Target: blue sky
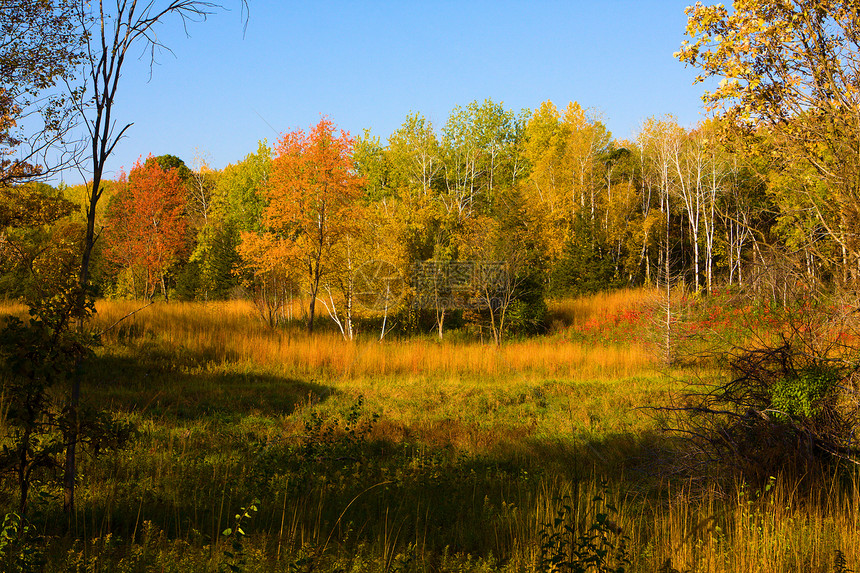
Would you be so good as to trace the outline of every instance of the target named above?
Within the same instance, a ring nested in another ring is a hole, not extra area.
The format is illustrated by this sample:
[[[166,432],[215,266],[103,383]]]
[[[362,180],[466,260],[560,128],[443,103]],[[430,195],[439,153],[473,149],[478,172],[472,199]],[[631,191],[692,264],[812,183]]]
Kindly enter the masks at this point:
[[[331,0],[293,1],[251,0],[250,20],[244,30],[238,0],[224,0],[230,11],[219,12],[203,23],[190,25],[187,38],[178,20],[170,20],[158,29],[159,37],[174,53],[161,53],[150,77],[148,61],[129,61],[122,79],[115,114],[120,123],[135,122],[108,165],[112,171],[130,167],[140,155],[173,153],[190,164],[196,152],[206,156],[211,166],[220,169],[256,150],[258,140],[267,138],[270,144],[284,131],[312,126],[324,114],[355,136],[368,129],[385,140],[413,112],[420,112],[440,129],[454,107],[489,98],[512,110],[533,109],[550,99],[561,109],[571,100],[599,112],[616,139],[634,136],[643,119],[673,113],[683,125],[691,125],[702,119],[701,86],[691,85],[696,72],[672,58],[683,40],[688,0],[575,0],[417,1]]]

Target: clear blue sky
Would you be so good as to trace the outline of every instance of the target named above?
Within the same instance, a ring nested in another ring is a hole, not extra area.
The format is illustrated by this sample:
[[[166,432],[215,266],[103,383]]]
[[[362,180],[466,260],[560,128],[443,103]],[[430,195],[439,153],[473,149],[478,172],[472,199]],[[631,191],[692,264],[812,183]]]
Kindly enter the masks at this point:
[[[206,22],[190,26],[187,38],[178,20],[167,21],[157,32],[175,54],[162,53],[150,77],[147,61],[129,61],[120,86],[115,114],[119,122],[135,122],[125,139],[117,148],[109,169],[129,168],[140,155],[173,153],[190,165],[196,149],[208,156],[211,166],[220,169],[254,151],[262,137],[272,143],[282,131],[314,125],[322,113],[355,136],[367,128],[385,141],[410,112],[420,112],[440,130],[453,107],[490,98],[516,111],[551,100],[561,109],[571,100],[600,112],[616,139],[634,136],[643,119],[673,113],[683,125],[692,125],[702,118],[701,87],[692,85],[695,72],[672,58],[684,38],[686,0],[376,1],[321,0],[303,1],[251,0],[250,18],[244,31],[238,0],[224,0],[231,11],[219,12]]]

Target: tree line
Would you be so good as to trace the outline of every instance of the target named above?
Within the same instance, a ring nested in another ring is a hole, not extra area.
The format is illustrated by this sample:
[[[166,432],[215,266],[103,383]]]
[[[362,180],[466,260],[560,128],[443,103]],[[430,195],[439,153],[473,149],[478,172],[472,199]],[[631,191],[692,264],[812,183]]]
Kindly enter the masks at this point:
[[[378,320],[379,310],[358,304],[368,293],[366,266],[383,261],[400,274],[406,294],[383,305],[381,322],[399,312],[401,326],[428,321],[442,335],[445,318],[487,324],[496,336],[504,329],[541,330],[544,298],[626,286],[673,283],[707,294],[724,287],[752,288],[776,298],[799,280],[827,286],[853,287],[860,271],[856,156],[855,14],[839,2],[819,2],[807,8],[758,1],[732,13],[718,5],[689,7],[688,37],[675,57],[702,70],[701,78],[722,77],[718,89],[703,96],[714,117],[695,126],[682,126],[671,116],[646,119],[631,140],[615,140],[598,113],[572,102],[561,110],[548,100],[533,110],[514,111],[490,99],[455,108],[441,127],[415,112],[384,140],[368,131],[356,137],[340,132],[328,117],[312,128],[285,133],[272,147],[264,141],[243,160],[216,171],[198,157],[190,166],[170,154],[140,159],[114,182],[103,179],[104,163],[129,125],[113,131],[110,115],[126,48],[134,41],[152,42],[146,32],[166,14],[205,19],[210,3],[173,2],[162,12],[140,12],[135,3],[118,2],[114,19],[139,34],[102,38],[118,48],[101,53],[85,32],[79,41],[44,43],[45,31],[87,30],[106,17],[67,3],[15,3],[11,5],[0,60],[8,80],[0,96],[0,132],[3,136],[0,293],[38,301],[58,280],[74,284],[74,257],[80,257],[76,293],[93,287],[100,296],[197,300],[251,296],[271,324],[292,318],[294,300],[303,299],[299,313],[312,331],[315,317],[322,310],[348,339],[354,334],[353,319]],[[499,292],[483,292],[484,303],[468,309],[436,306],[431,320],[408,307],[415,263],[479,261],[505,262],[510,298],[497,305]],[[75,116],[92,134],[90,181],[85,186],[53,188],[32,181],[49,173],[37,164]],[[56,100],[45,88],[70,79],[83,61],[85,99],[75,92]],[[29,138],[15,123],[32,112],[41,115],[45,128]],[[82,307],[80,294],[71,306]]]
[[[295,301],[304,300],[302,315],[310,330],[322,308],[347,337],[353,336],[355,317],[372,318],[380,312],[355,305],[357,269],[373,261],[386,261],[401,272],[407,285],[414,261],[502,261],[509,264],[516,288],[509,327],[535,331],[542,327],[544,298],[672,281],[704,294],[726,286],[763,289],[776,296],[800,276],[825,284],[853,282],[859,261],[846,246],[851,226],[828,227],[827,222],[845,216],[820,182],[814,208],[809,207],[812,167],[799,160],[788,164],[763,152],[773,136],[764,131],[757,134],[756,149],[738,144],[728,123],[714,118],[686,128],[670,116],[645,120],[631,141],[614,139],[597,113],[572,102],[561,110],[548,100],[535,109],[516,112],[490,99],[455,108],[440,129],[419,113],[413,113],[384,141],[368,131],[356,138],[338,130],[328,117],[309,129],[285,133],[272,147],[264,141],[241,161],[216,171],[197,157],[191,167],[171,155],[138,159],[129,172],[102,184],[108,197],[98,215],[93,281],[102,296],[199,300],[253,297],[271,324],[287,319]],[[75,257],[75,241],[84,213],[74,212],[49,224],[6,231],[1,292],[10,297],[47,283],[45,276]],[[34,217],[48,199],[79,204],[87,186],[54,188],[32,183],[19,191],[21,200],[33,200]],[[445,312],[460,317],[459,309],[441,308],[431,324],[441,333]],[[408,296],[389,311],[406,313]]]

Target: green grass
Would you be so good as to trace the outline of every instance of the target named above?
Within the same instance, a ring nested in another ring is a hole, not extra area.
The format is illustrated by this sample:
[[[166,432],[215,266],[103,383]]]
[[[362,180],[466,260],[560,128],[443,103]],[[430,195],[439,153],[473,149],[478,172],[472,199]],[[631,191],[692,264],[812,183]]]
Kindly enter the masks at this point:
[[[576,544],[575,536],[556,536],[557,545],[547,548],[546,539],[566,524],[580,533],[596,522],[608,500],[634,571],[657,571],[668,562],[678,571],[832,571],[837,549],[855,570],[860,564],[857,474],[839,470],[812,489],[777,477],[771,489],[722,489],[688,481],[664,472],[677,446],[660,432],[648,406],[662,405],[687,381],[703,375],[687,367],[663,371],[644,346],[630,355],[629,345],[577,334],[576,324],[588,324],[588,305],[579,304],[573,319],[544,340],[513,342],[504,351],[466,342],[451,344],[412,340],[346,343],[325,335],[314,338],[268,331],[235,306],[179,305],[148,309],[109,335],[87,373],[82,396],[138,428],[134,442],[116,456],[82,457],[76,514],[64,517],[48,474],[37,488],[30,517],[44,539],[49,571],[213,571],[239,561],[225,556],[231,545],[221,532],[234,525],[234,515],[257,498],[259,511],[244,525],[245,571],[535,571],[543,555],[564,553]],[[14,488],[0,489],[4,507],[14,507]],[[595,361],[574,372],[571,365],[590,355]],[[112,308],[102,306],[101,320],[110,324]],[[605,539],[616,548],[623,542],[610,531]],[[571,507],[558,525],[555,521],[565,504]],[[638,294],[626,294],[635,307]],[[594,307],[606,308],[606,297]]]

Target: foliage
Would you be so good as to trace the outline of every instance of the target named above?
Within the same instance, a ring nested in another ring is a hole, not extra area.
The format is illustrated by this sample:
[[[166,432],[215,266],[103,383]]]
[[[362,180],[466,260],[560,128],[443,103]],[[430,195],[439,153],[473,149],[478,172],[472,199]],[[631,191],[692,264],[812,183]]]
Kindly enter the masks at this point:
[[[240,508],[239,513],[235,514],[233,527],[229,527],[222,532],[222,536],[226,538],[225,541],[229,540],[230,546],[229,550],[225,549],[223,553],[228,563],[222,563],[219,568],[219,572],[239,573],[243,572],[246,561],[245,546],[243,542],[247,535],[244,528],[248,528],[248,524],[258,510],[259,500],[253,500],[248,506]]]
[[[607,483],[603,482],[602,487],[603,491],[592,499],[591,515],[581,516],[575,513],[569,500],[560,500],[560,506],[553,521],[545,524],[539,534],[541,543],[538,567],[540,571],[550,573],[560,572],[581,573],[624,573],[631,564],[631,557],[628,547],[630,539],[612,518],[618,511],[616,507],[605,499]]]
[[[197,234],[197,244],[181,274],[177,278],[177,293],[181,299],[180,288],[183,277],[187,277],[184,300],[223,300],[228,299],[239,282],[238,271],[240,267],[240,260],[236,250],[238,238],[220,221],[211,221]]]
[[[262,228],[266,201],[263,189],[267,182],[272,163],[271,150],[263,139],[256,153],[251,153],[241,161],[227,166],[217,175],[210,202],[211,208],[196,236],[196,245],[189,259],[188,272],[198,272],[189,278],[190,288],[186,289],[195,298],[210,300],[226,299],[233,295],[237,286],[245,282],[256,297],[268,300],[268,296],[262,296],[266,286],[260,283],[273,279],[264,274],[254,275],[255,270],[243,266],[238,250],[241,232],[259,232]],[[193,204],[200,217],[203,212],[202,195],[198,194]],[[206,171],[202,185],[207,185]]]
[[[0,246],[0,294],[35,303],[52,297],[56,292],[68,289],[70,281],[74,281],[74,272],[82,234],[79,225],[66,219],[73,209],[73,205],[57,191],[45,184],[31,183],[25,186],[10,188],[0,188]]]
[[[698,82],[710,77],[722,78],[717,88],[704,94],[703,99],[713,109],[721,109],[733,125],[740,128],[740,138],[753,152],[773,161],[775,170],[809,167],[814,176],[796,179],[795,191],[804,209],[808,209],[824,234],[839,246],[842,266],[848,254],[855,263],[860,255],[860,242],[845,230],[858,224],[857,191],[860,172],[853,158],[860,136],[860,127],[856,120],[860,103],[857,95],[858,55],[857,32],[860,25],[854,3],[842,0],[818,0],[812,3],[783,2],[778,0],[751,0],[736,4],[732,11],[722,5],[706,6],[700,3],[688,8],[687,34],[693,41],[685,41],[675,57],[702,70]],[[844,266],[841,281],[857,277],[852,265]],[[827,197],[826,202],[819,201],[823,183]]]
[[[329,274],[348,273],[350,269],[338,268],[335,262],[336,251],[349,237],[356,219],[355,211],[363,182],[355,171],[352,157],[354,141],[345,131],[336,136],[334,123],[324,117],[309,133],[299,130],[284,134],[276,146],[277,153],[265,189],[267,204],[264,217],[267,232],[262,234],[243,233],[240,253],[251,268],[264,272],[277,266],[286,270],[287,274],[299,274],[309,297],[307,329],[313,331],[316,303],[322,278]]]
[[[31,228],[50,224],[68,215],[74,206],[55,189],[47,185],[38,183],[32,183],[27,185],[15,186],[0,186],[0,193],[3,200],[0,206],[0,228]]]
[[[0,528],[0,565],[3,571],[9,573],[33,573],[44,570],[46,562],[41,545],[42,541],[36,532],[34,527],[17,513],[6,513]]]
[[[488,99],[483,102],[473,101],[464,108],[457,106],[450,112],[447,122],[443,127],[440,148],[446,188],[438,197],[446,212],[459,223],[468,217],[489,213],[496,203],[498,190],[513,187],[522,175],[522,162],[520,158],[519,140],[522,134],[523,117],[517,117],[513,111],[505,109],[503,105]]]
[[[553,285],[556,293],[577,296],[587,295],[604,290],[611,290],[624,285],[623,281],[619,276],[618,269],[613,258],[606,253],[607,247],[595,234],[596,230],[594,223],[587,214],[580,212],[575,217],[570,236],[566,242],[560,259],[554,270]]]
[[[826,410],[833,407],[828,403],[833,401],[837,392],[840,379],[838,370],[817,365],[813,365],[797,372],[796,376],[790,375],[775,381],[771,389],[771,404],[777,417],[782,414],[794,419],[807,419],[813,421],[819,420],[826,415]]]
[[[436,189],[440,182],[438,178],[441,167],[441,159],[438,139],[431,122],[420,114],[414,113],[407,116],[402,126],[393,132],[388,140],[387,154],[391,165],[391,177],[392,185],[397,188],[400,196],[406,202],[428,196]]]
[[[108,243],[106,257],[117,265],[131,277],[131,296],[151,299],[160,284],[164,297],[168,295],[166,287],[166,276],[171,265],[175,263],[179,254],[185,243],[185,191],[178,169],[165,170],[151,157],[146,163],[136,162],[122,188],[118,191],[108,209],[108,225],[106,232]]]
[[[90,356],[93,340],[86,335],[70,330],[56,307],[50,307],[37,316],[37,309],[30,310],[33,317],[26,324],[16,317],[7,317],[0,333],[0,377],[4,397],[5,427],[0,458],[0,470],[14,474],[18,489],[18,503],[21,514],[26,513],[30,488],[33,480],[47,472],[48,477],[62,466],[68,443],[86,444],[96,453],[102,450],[114,450],[124,445],[132,434],[130,426],[115,421],[111,416],[90,408],[74,411],[57,400],[55,388],[77,374],[81,361]]]
[[[217,183],[213,198],[215,214],[228,228],[238,231],[260,231],[263,227],[263,220],[267,204],[267,199],[265,189],[272,169],[272,150],[265,140],[261,140],[255,153],[248,154],[242,161],[229,165],[223,169]]]
[[[83,31],[78,27],[76,7],[78,3],[73,0],[4,0],[0,22],[0,188],[20,184],[59,170],[68,165],[68,158],[52,153],[62,147],[67,133],[74,121],[70,97],[56,86],[66,83],[73,84],[76,66],[82,58]]]

